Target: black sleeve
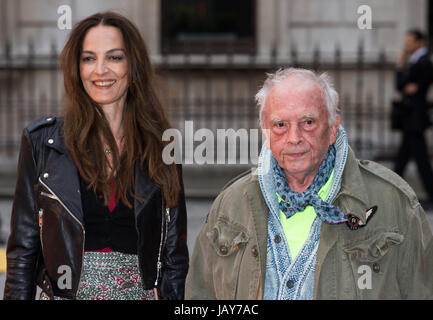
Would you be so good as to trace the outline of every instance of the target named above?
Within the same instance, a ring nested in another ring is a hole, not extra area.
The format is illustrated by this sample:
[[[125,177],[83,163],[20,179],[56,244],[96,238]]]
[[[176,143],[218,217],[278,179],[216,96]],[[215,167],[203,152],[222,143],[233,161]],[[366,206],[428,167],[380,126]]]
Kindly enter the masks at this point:
[[[417,84],[420,92],[425,93],[432,81],[432,76],[433,68],[432,64],[428,58],[422,58],[416,64],[410,65],[406,68],[398,68],[396,72],[396,89],[401,92],[402,92],[406,84],[411,83]]]
[[[396,81],[395,85],[397,90],[402,93],[404,88],[406,84],[410,82],[409,79],[409,73],[407,69],[402,68],[398,68],[396,72],[396,78],[395,76]]]
[[[163,256],[162,275],[161,284],[160,288],[162,299],[167,300],[184,300],[185,281],[189,265],[189,255],[187,245],[187,217],[181,170],[182,170],[179,165],[179,178],[182,186],[178,204],[175,208],[170,209],[170,220],[168,224],[167,240]]]
[[[34,191],[34,186],[37,182],[36,163],[28,130],[25,129],[22,135],[18,166],[16,186],[12,209],[10,230],[11,230],[7,246],[7,273],[4,292],[4,299],[34,299],[36,290],[36,271],[38,257],[40,253],[40,241],[38,219],[35,202]]]
[[[431,61],[429,59],[425,58],[418,62],[420,63],[415,64],[412,71],[413,75],[411,77],[413,82],[417,84],[419,88],[419,91],[424,95],[427,91],[431,83],[432,79],[432,75],[433,69]]]

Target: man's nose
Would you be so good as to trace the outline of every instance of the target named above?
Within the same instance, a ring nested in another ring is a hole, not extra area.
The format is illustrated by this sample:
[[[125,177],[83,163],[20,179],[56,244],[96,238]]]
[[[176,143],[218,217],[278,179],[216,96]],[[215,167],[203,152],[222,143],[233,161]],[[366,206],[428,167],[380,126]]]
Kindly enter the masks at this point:
[[[287,138],[287,142],[294,145],[299,144],[302,140],[302,134],[301,134],[299,126],[295,124],[296,125],[289,125],[286,136]]]

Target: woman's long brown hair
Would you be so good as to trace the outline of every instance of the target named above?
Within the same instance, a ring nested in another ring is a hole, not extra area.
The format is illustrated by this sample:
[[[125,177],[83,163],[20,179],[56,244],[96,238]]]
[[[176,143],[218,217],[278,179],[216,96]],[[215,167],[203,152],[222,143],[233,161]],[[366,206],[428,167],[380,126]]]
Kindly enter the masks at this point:
[[[135,164],[137,160],[152,182],[161,187],[167,207],[173,207],[177,204],[181,187],[179,175],[175,164],[167,165],[162,160],[162,150],[168,142],[162,141],[163,131],[171,127],[156,91],[155,82],[156,78],[143,40],[138,30],[128,19],[114,12],[96,13],[77,23],[72,30],[60,57],[60,64],[63,72],[66,103],[64,113],[64,135],[66,144],[81,176],[93,190],[103,193],[106,205],[110,197],[110,180],[114,179],[115,194],[120,194],[121,201],[129,207],[133,207],[128,198],[128,194],[135,198],[134,191]],[[89,29],[99,25],[112,26],[117,28],[122,32],[128,66],[128,88],[123,118],[124,142],[122,154],[120,154],[114,137],[100,106],[91,99],[84,89],[80,76],[80,59],[83,41]],[[105,154],[101,137],[105,140],[112,152],[112,163],[111,166]]]

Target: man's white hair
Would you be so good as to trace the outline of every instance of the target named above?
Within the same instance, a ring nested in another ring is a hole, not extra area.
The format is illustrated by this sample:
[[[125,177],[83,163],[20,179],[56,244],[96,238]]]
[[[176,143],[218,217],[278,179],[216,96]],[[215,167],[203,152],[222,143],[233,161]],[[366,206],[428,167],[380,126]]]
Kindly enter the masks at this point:
[[[265,102],[270,89],[274,86],[290,78],[304,79],[308,81],[311,81],[316,84],[322,89],[325,105],[328,112],[328,122],[331,127],[335,122],[337,113],[340,111],[338,107],[339,96],[332,84],[329,76],[325,73],[323,73],[319,76],[310,70],[299,68],[281,68],[274,73],[269,73],[261,89],[257,93],[255,97],[256,102],[259,108],[259,113],[260,125],[264,128],[263,118],[265,106]]]

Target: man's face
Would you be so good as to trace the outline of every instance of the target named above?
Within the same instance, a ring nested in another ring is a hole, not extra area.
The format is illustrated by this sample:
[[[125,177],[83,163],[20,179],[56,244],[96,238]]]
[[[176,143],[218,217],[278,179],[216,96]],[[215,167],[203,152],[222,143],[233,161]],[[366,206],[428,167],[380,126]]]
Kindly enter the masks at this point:
[[[422,41],[416,40],[415,36],[413,34],[409,33],[405,36],[405,43],[404,41],[405,50],[410,54],[414,53],[416,50],[422,46]]]
[[[286,80],[271,88],[265,101],[264,124],[267,131],[267,143],[279,165],[283,168],[289,183],[291,178],[312,181],[318,170],[322,161],[326,155],[329,148],[335,141],[340,119],[338,115],[334,124],[329,127],[327,110],[321,88],[316,84],[309,80],[295,78]]]

